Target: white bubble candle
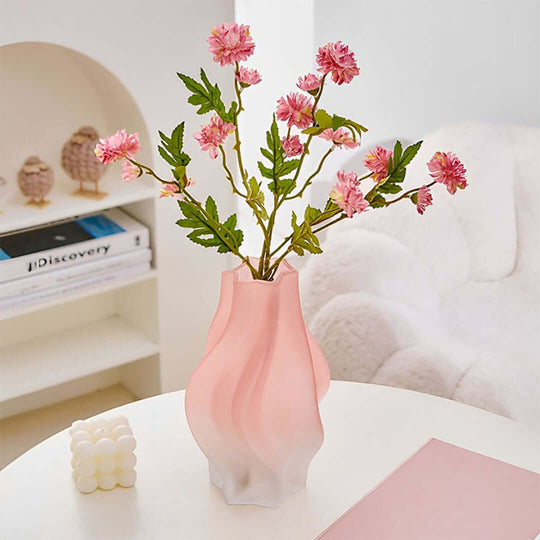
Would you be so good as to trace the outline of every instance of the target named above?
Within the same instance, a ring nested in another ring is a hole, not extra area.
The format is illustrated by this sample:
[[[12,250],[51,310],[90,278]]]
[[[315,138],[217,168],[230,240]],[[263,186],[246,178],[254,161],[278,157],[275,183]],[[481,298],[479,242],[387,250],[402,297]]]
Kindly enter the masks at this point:
[[[136,473],[134,469],[136,462],[136,457],[134,453],[136,442],[128,422],[124,416],[119,415],[108,419],[101,417],[87,421],[79,420],[73,423],[69,431],[71,438],[70,448],[73,455],[72,462],[73,476],[78,490],[83,493],[91,493],[99,487],[104,490],[111,490],[117,485],[124,487],[130,487],[134,485],[136,480]]]

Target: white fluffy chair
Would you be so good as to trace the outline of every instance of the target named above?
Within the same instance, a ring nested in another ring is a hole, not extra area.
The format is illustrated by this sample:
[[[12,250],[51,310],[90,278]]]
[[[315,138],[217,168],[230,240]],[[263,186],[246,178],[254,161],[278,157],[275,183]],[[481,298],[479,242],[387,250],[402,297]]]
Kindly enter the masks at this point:
[[[538,211],[540,196],[540,130],[536,128],[467,124],[441,129],[425,139],[421,152],[408,170],[406,186],[428,182],[426,163],[436,150],[454,150],[468,169],[469,187],[451,197],[441,185],[434,186],[434,203],[421,217],[407,200],[387,210],[375,210],[350,219],[331,230],[323,245],[325,257],[312,257],[301,272],[302,295],[307,322],[327,355],[333,378],[396,386],[447,397],[495,412],[538,427],[540,422],[539,323],[539,263],[540,219]]]

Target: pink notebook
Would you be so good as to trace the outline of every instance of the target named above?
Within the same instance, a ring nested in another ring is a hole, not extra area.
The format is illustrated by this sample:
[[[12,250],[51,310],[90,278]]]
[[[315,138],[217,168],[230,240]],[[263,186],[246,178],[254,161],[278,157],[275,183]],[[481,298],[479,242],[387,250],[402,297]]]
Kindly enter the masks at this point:
[[[316,540],[533,540],[540,532],[540,475],[432,438],[419,450],[380,484],[350,509]]]

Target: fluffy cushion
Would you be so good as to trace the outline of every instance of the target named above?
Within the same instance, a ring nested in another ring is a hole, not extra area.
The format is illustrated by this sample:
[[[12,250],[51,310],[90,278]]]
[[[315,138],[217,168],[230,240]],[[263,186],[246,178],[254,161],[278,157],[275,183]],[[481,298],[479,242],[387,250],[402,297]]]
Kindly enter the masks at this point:
[[[408,182],[426,175],[425,163],[436,150],[454,150],[467,166],[470,186],[452,197],[439,185],[434,191],[434,204],[420,217],[411,204],[396,205],[391,211],[371,211],[332,229],[324,243],[325,257],[312,257],[301,272],[302,296],[307,321],[329,360],[333,377],[402,387],[451,398],[526,422],[536,427],[540,426],[540,377],[538,350],[540,330],[538,270],[539,266],[540,218],[537,210],[540,191],[535,155],[540,145],[540,129],[466,124],[441,130],[426,138],[417,164],[408,171]]]

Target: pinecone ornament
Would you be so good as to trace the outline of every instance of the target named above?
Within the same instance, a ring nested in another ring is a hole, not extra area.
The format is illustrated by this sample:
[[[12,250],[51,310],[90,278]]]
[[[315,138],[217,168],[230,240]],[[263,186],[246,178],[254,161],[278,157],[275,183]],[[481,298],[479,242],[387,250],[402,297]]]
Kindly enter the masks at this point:
[[[95,147],[99,140],[99,135],[93,127],[85,126],[79,129],[65,144],[62,150],[61,160],[61,164],[66,173],[74,180],[79,182],[79,188],[74,194],[101,198],[107,194],[98,190],[98,183],[106,171],[107,166],[102,164],[95,155],[94,151]],[[90,191],[85,189],[84,183],[94,183],[94,189]]]
[[[25,162],[22,168],[19,170],[17,178],[19,187],[22,193],[29,198],[28,204],[43,206],[50,202],[45,200],[45,196],[49,193],[54,183],[54,173],[51,167],[36,156],[31,156]]]

